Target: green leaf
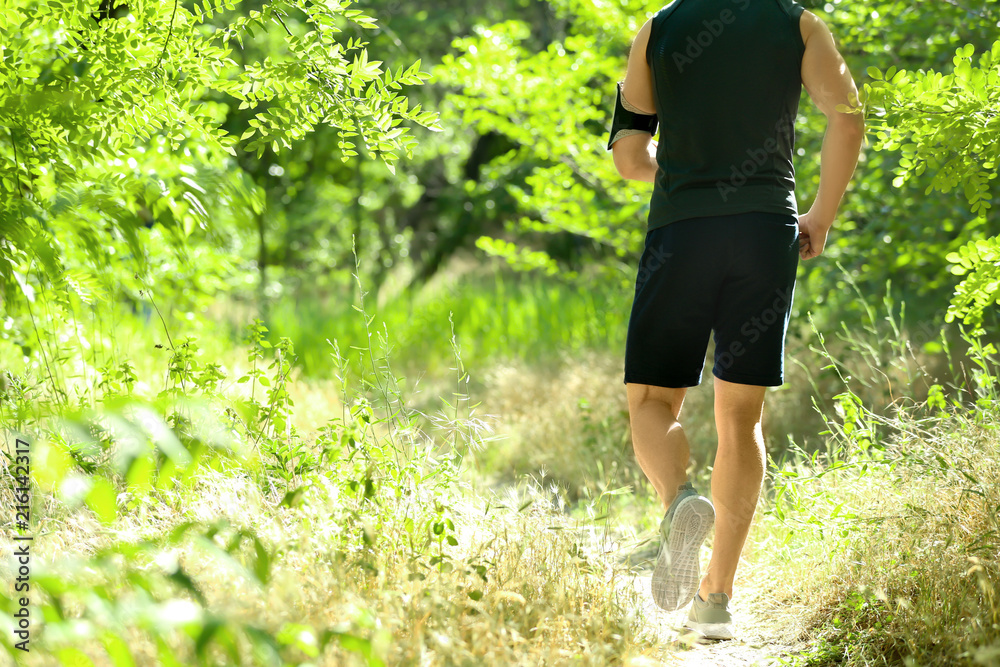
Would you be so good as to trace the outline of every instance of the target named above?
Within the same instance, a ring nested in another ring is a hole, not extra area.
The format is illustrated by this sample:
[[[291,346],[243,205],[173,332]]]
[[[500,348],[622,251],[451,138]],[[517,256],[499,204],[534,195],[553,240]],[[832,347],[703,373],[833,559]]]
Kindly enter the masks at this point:
[[[57,649],[55,653],[64,667],[92,667],[95,665],[88,656],[80,650],[75,648],[64,648],[62,649]]]
[[[269,577],[271,560],[270,555],[261,541],[255,536],[253,537],[254,546],[256,557],[254,564],[254,572],[257,578],[262,584],[267,584]]]
[[[107,631],[102,636],[102,642],[115,667],[135,667],[135,663],[130,652],[128,644],[123,639],[113,632]]]
[[[111,525],[115,520],[117,516],[117,494],[113,486],[106,479],[99,477],[94,477],[91,488],[86,497],[86,503],[95,513],[100,521],[106,525]]]
[[[155,464],[151,457],[145,454],[141,454],[130,461],[126,474],[126,480],[127,488],[137,493],[145,493],[152,489],[152,481],[155,470]]]

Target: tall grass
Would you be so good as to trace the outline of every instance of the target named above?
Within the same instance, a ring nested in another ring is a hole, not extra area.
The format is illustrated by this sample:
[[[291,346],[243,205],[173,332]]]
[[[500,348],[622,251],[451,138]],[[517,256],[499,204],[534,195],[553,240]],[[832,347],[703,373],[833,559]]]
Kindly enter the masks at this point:
[[[982,340],[965,337],[960,349],[953,336],[920,330],[915,338],[895,319],[900,310],[888,299],[881,310],[870,308],[864,325],[824,335],[814,330],[804,346],[793,346],[792,386],[769,394],[765,420],[771,464],[758,518],[738,577],[736,609],[743,612],[743,637],[808,648],[788,665],[1000,665],[1000,429],[997,350]],[[654,533],[658,511],[631,457],[627,412],[616,358],[598,354],[577,354],[551,369],[503,363],[489,373],[486,409],[505,415],[497,427],[509,438],[483,455],[490,470],[532,475],[554,482],[568,500],[594,498],[625,484],[635,492],[617,496],[605,509],[632,523],[636,540]],[[705,489],[714,447],[710,384],[690,391],[682,419],[693,445],[694,473]],[[811,411],[815,426],[801,439],[794,430],[793,415]],[[948,356],[928,355],[936,339]]]
[[[15,434],[32,441],[35,470],[33,485],[32,653],[23,656],[11,646],[14,572],[4,563],[0,645],[27,664],[297,665],[314,664],[620,664],[651,650],[627,572],[592,528],[551,505],[549,492],[531,484],[519,495],[472,490],[461,478],[462,454],[480,447],[481,423],[464,423],[452,404],[424,420],[408,406],[390,369],[386,343],[375,334],[365,350],[341,353],[339,345],[331,346],[332,400],[320,423],[304,424],[296,418],[295,347],[284,337],[272,346],[263,325],[255,323],[238,358],[206,358],[197,339],[174,332],[167,338],[167,363],[115,361],[77,381],[78,408],[54,403],[53,396],[66,394],[26,374],[9,377],[0,410],[5,435],[4,500],[11,507],[10,451]],[[349,354],[368,374],[351,381]],[[2,548],[11,549],[9,524]]]
[[[406,391],[413,400],[433,403],[452,388],[447,383],[453,364],[452,335],[460,341],[466,366],[478,369],[469,388],[483,397],[485,413],[505,410],[504,431],[510,442],[488,455],[498,474],[519,474],[544,466],[576,493],[596,485],[583,481],[583,471],[558,471],[559,463],[579,461],[562,453],[581,444],[603,461],[619,450],[628,426],[624,408],[623,365],[631,294],[605,281],[572,285],[533,274],[516,274],[493,265],[449,268],[423,289],[411,291],[388,288],[368,297],[369,323],[357,315],[354,299],[330,292],[321,295],[305,292],[274,305],[271,332],[294,340],[302,377],[320,380],[332,374],[328,340],[337,339],[344,350],[367,346],[370,337],[390,332],[397,371],[407,379]],[[887,297],[882,304],[864,305],[860,322],[842,322],[839,330],[824,332],[822,339],[812,332],[808,312],[798,314],[788,335],[785,386],[769,393],[765,422],[770,447],[780,454],[787,448],[789,436],[807,451],[824,447],[822,413],[835,409],[832,398],[840,389],[843,361],[864,360],[853,376],[855,392],[877,411],[888,409],[898,400],[923,400],[934,382],[960,382],[957,367],[947,368],[944,346],[956,343],[956,336],[941,339],[939,323],[906,323],[904,307]],[[696,468],[709,466],[715,439],[711,371],[714,348],[710,347],[703,386],[688,393],[684,421],[693,442]],[[519,395],[529,396],[546,410],[518,407]],[[631,483],[627,471],[621,465],[612,478]],[[805,311],[809,295],[798,295],[798,308]],[[854,279],[844,272],[845,285],[852,287]],[[350,372],[360,378],[364,370],[353,366]],[[509,383],[513,402],[505,402]]]
[[[575,353],[590,349],[623,349],[632,298],[604,280],[593,285],[571,284],[532,274],[513,273],[497,266],[487,269],[446,271],[421,290],[385,291],[386,296],[368,303],[372,329],[392,333],[393,356],[401,362],[403,374],[424,372],[432,377],[444,373],[453,361],[449,315],[453,321],[455,334],[461,340],[464,360],[471,367],[481,368],[491,362],[507,358],[541,362],[566,352]],[[344,297],[352,286],[344,286],[344,293],[302,293],[273,305],[270,329],[276,335],[293,339],[300,352],[300,365],[307,376],[322,376],[331,370],[326,339],[338,339],[345,350],[353,346],[366,346],[367,332],[354,307],[356,300]]]
[[[824,451],[792,451],[771,467],[770,492],[762,501],[763,516],[756,524],[747,585],[758,614],[783,617],[786,641],[807,641],[813,648],[793,663],[803,665],[1000,665],[1000,403],[998,399],[996,350],[969,339],[972,363],[970,386],[946,388],[932,384],[926,402],[897,404],[891,411],[868,408],[851,387],[854,374],[844,374],[843,392],[837,396],[838,413],[827,418],[830,430]],[[976,395],[975,402],[944,398]],[[852,360],[863,365],[864,356]]]
[[[514,285],[470,278],[465,293],[440,286],[410,300],[363,298],[349,316],[278,319],[296,341],[252,325],[237,346],[204,326],[192,336],[167,318],[167,329],[151,330],[111,311],[76,307],[73,317],[40,314],[47,358],[62,364],[50,375],[40,361],[6,376],[0,408],[5,435],[24,434],[36,445],[34,651],[26,664],[513,664],[624,664],[662,657],[621,549],[653,537],[660,510],[632,459],[619,355],[607,342],[623,334],[628,301],[614,314],[600,296],[527,281]],[[769,394],[766,428],[772,461],[767,488],[737,585],[743,618],[773,621],[742,626],[744,637],[767,634],[811,646],[799,664],[997,664],[1000,450],[995,349],[970,338],[970,353],[936,364],[897,322],[870,308],[865,326],[792,340],[791,386]],[[694,449],[693,474],[705,484],[714,450],[711,384],[690,392],[682,417]],[[322,379],[304,380],[297,360],[302,345],[317,346],[323,344]],[[11,637],[12,570],[6,569],[0,607],[0,643]],[[430,386],[421,393],[396,368],[420,370]],[[21,348],[2,342],[3,365],[17,369]],[[13,490],[6,482],[0,493],[10,507]]]

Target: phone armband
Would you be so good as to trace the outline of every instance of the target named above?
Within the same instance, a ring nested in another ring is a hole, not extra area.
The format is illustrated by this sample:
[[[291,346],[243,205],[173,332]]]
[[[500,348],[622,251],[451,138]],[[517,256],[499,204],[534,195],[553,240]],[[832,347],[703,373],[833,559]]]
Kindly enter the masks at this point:
[[[623,85],[620,81],[616,87],[616,99],[609,142],[607,149],[611,150],[614,143],[626,136],[643,133],[647,133],[654,136],[658,125],[658,120],[656,115],[645,114],[625,100],[622,91]]]

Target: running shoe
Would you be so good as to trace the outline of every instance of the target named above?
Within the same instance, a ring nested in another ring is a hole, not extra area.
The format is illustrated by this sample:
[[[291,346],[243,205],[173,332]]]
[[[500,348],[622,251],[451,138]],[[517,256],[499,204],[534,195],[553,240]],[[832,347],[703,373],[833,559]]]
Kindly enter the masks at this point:
[[[679,488],[678,494],[667,511],[660,525],[661,542],[651,582],[652,595],[657,605],[668,612],[682,608],[695,596],[700,585],[700,549],[715,520],[715,510],[710,500],[698,494],[689,482]]]
[[[732,615],[729,609],[729,597],[724,593],[709,594],[708,601],[702,600],[700,595],[696,595],[693,600],[685,627],[693,630],[704,639],[726,640],[733,639],[732,622]]]

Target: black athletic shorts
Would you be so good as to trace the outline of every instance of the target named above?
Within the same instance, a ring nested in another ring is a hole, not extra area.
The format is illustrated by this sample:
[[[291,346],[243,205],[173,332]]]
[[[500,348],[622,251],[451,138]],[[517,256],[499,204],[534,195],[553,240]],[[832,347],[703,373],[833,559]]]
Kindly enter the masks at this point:
[[[716,347],[713,374],[724,381],[757,386],[780,386],[784,380],[784,344],[793,297],[799,256],[797,217],[787,214],[747,213],[687,219],[648,231],[638,271],[635,294],[626,343],[625,382],[683,389],[700,384],[710,335],[714,331]]]

